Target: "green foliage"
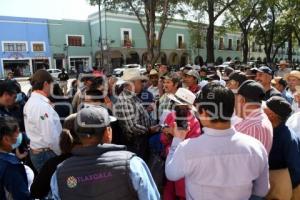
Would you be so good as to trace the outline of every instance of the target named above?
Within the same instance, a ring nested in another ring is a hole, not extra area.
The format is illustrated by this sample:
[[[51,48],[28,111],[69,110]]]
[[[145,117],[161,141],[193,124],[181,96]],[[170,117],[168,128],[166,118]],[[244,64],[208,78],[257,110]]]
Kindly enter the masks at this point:
[[[87,0],[91,5],[104,4],[107,10],[121,12],[126,12],[132,14],[136,16],[144,32],[147,43],[148,53],[148,62],[154,64],[160,55],[161,38],[162,38],[164,31],[168,24],[174,19],[174,15],[180,15],[184,16],[186,13],[185,0],[125,0]],[[158,39],[156,39],[154,32],[158,31]],[[159,22],[160,25],[158,29],[159,30],[155,30]]]

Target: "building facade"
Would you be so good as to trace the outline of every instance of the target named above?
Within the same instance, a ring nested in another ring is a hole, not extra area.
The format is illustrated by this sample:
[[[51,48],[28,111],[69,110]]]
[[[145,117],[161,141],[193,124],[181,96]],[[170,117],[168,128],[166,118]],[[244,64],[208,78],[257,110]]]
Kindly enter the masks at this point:
[[[8,72],[12,71],[15,77],[24,77],[29,76],[38,69],[45,68],[49,68],[51,65],[49,41],[47,21],[46,19],[21,18],[17,17],[12,17],[0,16],[0,77],[5,77]]]
[[[88,21],[70,20],[48,20],[49,37],[51,52],[51,57],[52,67],[59,69],[64,68],[68,70],[88,70],[92,65],[92,56],[91,36],[90,29]]]
[[[136,16],[128,13],[121,13],[107,12],[101,11],[101,23],[99,23],[99,17],[98,13],[91,14],[87,20],[59,20],[10,17],[0,16],[0,76],[4,78],[9,71],[13,71],[16,77],[29,76],[38,69],[43,68],[64,68],[70,71],[84,71],[91,70],[92,66],[98,66],[101,62],[108,71],[125,64],[129,64],[136,63],[146,65],[147,49],[145,34]],[[196,46],[191,39],[191,32],[186,21],[173,20],[166,28],[162,37],[161,44],[161,55],[158,62],[173,66],[182,66],[190,63],[201,64],[206,61],[205,25],[203,25],[202,36],[202,40]],[[215,63],[220,64],[226,61],[238,61],[242,59],[241,37],[241,33],[228,32],[220,34],[216,33],[214,40]],[[258,45],[253,42],[249,42],[250,46],[250,51],[248,56],[249,60],[257,60],[264,61],[266,56],[263,51],[263,46]],[[287,48],[281,48],[278,53],[275,60],[287,59]],[[293,54],[293,62],[300,62],[300,48],[295,48]],[[156,26],[156,30],[155,35],[158,36],[159,26]],[[100,41],[102,41],[102,52],[101,49]],[[100,28],[101,30],[101,36],[102,40],[100,40]]]

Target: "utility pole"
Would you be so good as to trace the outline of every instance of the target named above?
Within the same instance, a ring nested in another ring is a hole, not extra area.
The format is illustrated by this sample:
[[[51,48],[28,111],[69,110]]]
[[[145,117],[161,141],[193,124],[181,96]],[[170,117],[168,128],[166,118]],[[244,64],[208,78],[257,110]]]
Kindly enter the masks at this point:
[[[100,65],[99,68],[103,68],[103,48],[102,33],[102,26],[101,11],[101,0],[98,0],[98,6],[99,22],[99,32],[100,30],[99,38],[99,42],[101,54],[101,57],[99,65]]]

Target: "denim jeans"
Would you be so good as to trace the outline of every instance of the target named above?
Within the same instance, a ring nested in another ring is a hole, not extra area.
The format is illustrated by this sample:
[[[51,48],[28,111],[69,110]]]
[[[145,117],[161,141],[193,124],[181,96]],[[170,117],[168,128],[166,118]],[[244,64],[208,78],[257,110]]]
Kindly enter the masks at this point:
[[[49,150],[50,151],[43,151],[37,154],[33,154],[31,150],[30,153],[30,155],[31,161],[34,167],[37,171],[37,172],[41,172],[40,171],[42,167],[45,163],[45,162],[51,158],[56,156],[56,155],[53,151]]]

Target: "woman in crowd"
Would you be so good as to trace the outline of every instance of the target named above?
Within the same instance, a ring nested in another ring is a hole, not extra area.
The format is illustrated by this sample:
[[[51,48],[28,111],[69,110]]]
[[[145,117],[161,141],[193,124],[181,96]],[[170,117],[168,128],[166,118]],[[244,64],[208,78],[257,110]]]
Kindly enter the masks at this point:
[[[188,90],[183,88],[179,88],[175,94],[168,97],[173,100],[175,103],[174,111],[168,114],[164,122],[168,128],[163,128],[163,134],[161,134],[161,141],[165,148],[165,156],[167,156],[169,152],[173,138],[172,128],[176,120],[177,125],[179,126],[180,119],[183,127],[183,129],[187,129],[189,126],[189,130],[185,138],[185,139],[197,137],[201,135],[201,129],[200,124],[198,120],[194,114],[193,108],[193,104],[196,97],[192,92]],[[163,193],[164,200],[173,200],[177,199],[184,200],[185,198],[185,188],[184,179],[181,179],[175,182],[167,180],[166,184],[164,188],[164,195]]]
[[[11,199],[16,199],[21,200],[30,199],[30,194],[28,188],[29,185],[25,167],[19,160],[17,156],[10,152],[15,148],[18,143],[19,133],[18,122],[14,118],[10,117],[0,117],[0,177],[1,181],[0,194],[0,199],[4,200]]]

